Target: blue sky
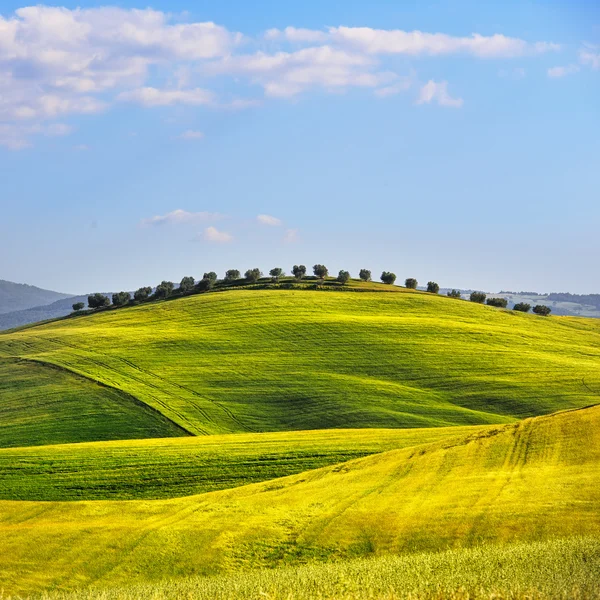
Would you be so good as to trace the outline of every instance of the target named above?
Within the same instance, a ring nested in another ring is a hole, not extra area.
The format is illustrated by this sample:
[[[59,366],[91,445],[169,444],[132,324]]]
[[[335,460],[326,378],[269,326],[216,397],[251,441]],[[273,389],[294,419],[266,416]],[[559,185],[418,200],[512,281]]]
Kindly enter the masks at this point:
[[[288,271],[294,263],[325,263],[333,273],[343,268],[354,274],[364,267],[452,287],[597,293],[600,244],[600,10],[596,2],[322,2],[155,2],[151,4],[83,2],[36,6],[0,0],[0,278],[76,293],[130,289],[214,270],[282,267]]]

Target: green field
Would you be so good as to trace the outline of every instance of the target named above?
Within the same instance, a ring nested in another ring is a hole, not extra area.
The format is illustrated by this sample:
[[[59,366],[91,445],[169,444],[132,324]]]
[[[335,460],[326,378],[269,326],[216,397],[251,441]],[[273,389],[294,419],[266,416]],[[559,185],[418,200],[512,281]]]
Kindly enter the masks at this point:
[[[178,600],[185,597],[200,600],[230,600],[235,597],[250,600],[359,600],[366,598],[381,598],[387,600],[414,599],[441,600],[498,600],[506,598],[526,598],[530,600],[568,600],[594,598],[600,595],[600,539],[575,537],[542,542],[481,546],[477,548],[452,550],[442,552],[358,559],[328,564],[273,569],[235,575],[225,575],[208,578],[188,578],[157,584],[105,589],[74,593],[53,593],[43,596],[43,600]]]
[[[498,423],[596,403],[600,386],[600,322],[567,318],[541,318],[407,290],[392,293],[348,293],[299,290],[249,290],[245,289],[187,297],[55,322],[0,335],[0,357],[33,359],[54,364],[124,392],[151,406],[187,431],[196,434],[342,428],[423,427]],[[4,386],[20,388],[24,382],[7,379]],[[87,440],[107,439],[90,434]]]
[[[537,541],[566,536],[600,536],[600,406],[532,419],[428,445],[391,451],[271,481],[179,499],[142,501],[48,502],[0,501],[0,550],[5,590],[12,594],[55,588],[70,589],[93,584],[97,586],[153,582],[166,578],[216,574],[234,570],[290,564],[307,561],[439,550],[490,543]]]
[[[542,598],[599,597],[600,469],[600,321],[572,318],[542,318],[390,286],[352,282],[347,292],[300,289],[235,289],[97,312],[0,334],[0,588],[6,597],[48,593],[50,598],[114,599],[213,598]]]
[[[265,434],[239,434],[163,439],[138,440],[0,449],[0,500],[77,500],[163,498],[176,497],[235,487],[276,478],[381,452],[447,439],[479,430],[477,426],[419,429],[322,430]]]

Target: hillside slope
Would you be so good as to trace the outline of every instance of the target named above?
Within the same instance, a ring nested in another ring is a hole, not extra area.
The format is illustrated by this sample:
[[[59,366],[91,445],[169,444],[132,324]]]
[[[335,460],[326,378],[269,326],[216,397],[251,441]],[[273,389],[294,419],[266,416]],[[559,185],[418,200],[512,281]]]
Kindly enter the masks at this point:
[[[123,391],[152,406],[178,425],[195,434],[334,428],[419,427],[499,423],[596,402],[600,388],[600,323],[594,320],[536,317],[407,290],[395,293],[288,290],[236,290],[188,297],[60,321],[0,335],[0,356],[35,359],[55,364]]]
[[[18,311],[51,303],[58,300],[70,297],[73,294],[65,294],[48,290],[25,284],[16,283],[4,280],[0,280],[0,314],[16,311]]]
[[[423,446],[392,451],[264,483],[175,500],[74,502],[0,502],[0,553],[3,557],[3,586],[9,594],[53,587],[72,588],[93,583],[113,585],[298,562],[316,558],[361,556],[471,546],[484,542],[531,541],[574,535],[600,535],[600,406],[531,419],[464,437]]]

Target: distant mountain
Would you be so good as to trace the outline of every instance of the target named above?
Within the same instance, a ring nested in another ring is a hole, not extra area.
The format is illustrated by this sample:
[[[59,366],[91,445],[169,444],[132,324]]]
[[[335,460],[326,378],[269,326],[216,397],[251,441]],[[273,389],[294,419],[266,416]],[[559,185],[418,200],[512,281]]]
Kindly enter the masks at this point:
[[[77,302],[83,302],[87,305],[87,295],[85,296],[70,296],[59,300],[50,304],[30,308],[23,310],[15,311],[8,313],[0,314],[0,331],[40,321],[62,317],[72,312],[72,305]]]
[[[70,294],[60,293],[43,289],[29,285],[0,280],[0,315],[7,313],[50,304],[58,300],[70,297]]]

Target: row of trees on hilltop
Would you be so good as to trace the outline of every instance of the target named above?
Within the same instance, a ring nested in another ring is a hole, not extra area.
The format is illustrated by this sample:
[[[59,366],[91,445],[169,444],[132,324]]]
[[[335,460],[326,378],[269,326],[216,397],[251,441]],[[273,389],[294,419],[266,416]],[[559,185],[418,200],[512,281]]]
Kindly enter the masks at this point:
[[[144,302],[153,299],[164,299],[174,295],[183,295],[211,290],[219,281],[217,273],[211,271],[204,274],[201,280],[197,281],[191,276],[183,277],[177,289],[172,281],[162,281],[154,290],[150,287],[142,287],[135,291],[132,297],[129,292],[118,292],[109,297],[99,293],[88,296],[88,307],[93,310],[110,306],[119,307],[134,303]],[[247,269],[243,277],[238,269],[229,269],[225,273],[221,283],[228,285],[239,282],[253,284],[263,278],[263,272],[258,268]],[[484,292],[473,291],[469,298],[471,302],[506,308],[507,300],[503,298],[488,298]],[[329,275],[329,270],[325,265],[315,264],[312,269],[318,283],[322,283]],[[307,269],[306,265],[294,265],[291,272],[296,281],[301,281],[306,277]],[[397,278],[395,272],[383,271],[379,279],[385,284],[393,285]],[[275,267],[268,272],[273,283],[278,283],[285,273],[281,267]],[[347,270],[340,270],[335,280],[343,286],[352,278]],[[548,306],[538,305],[533,308],[534,313],[545,316],[550,314],[551,310]],[[367,269],[360,269],[359,278],[365,282],[372,281],[372,272]],[[438,283],[429,280],[426,289],[429,293],[438,294],[440,290]],[[406,278],[405,287],[409,289],[417,289],[418,281],[414,278]],[[514,306],[514,310],[528,313],[531,308],[530,304],[520,303]],[[447,292],[448,297],[462,299],[461,291],[454,289]],[[80,311],[85,307],[83,302],[73,304],[73,311]]]

